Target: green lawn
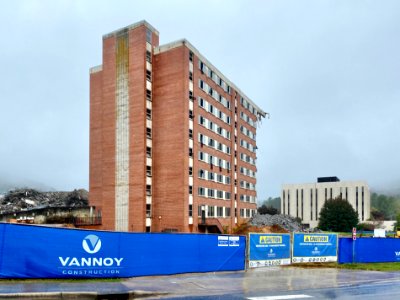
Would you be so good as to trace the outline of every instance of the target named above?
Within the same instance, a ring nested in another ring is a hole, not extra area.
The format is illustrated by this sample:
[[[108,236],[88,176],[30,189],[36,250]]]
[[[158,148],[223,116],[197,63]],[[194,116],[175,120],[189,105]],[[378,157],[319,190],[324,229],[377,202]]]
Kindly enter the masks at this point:
[[[340,264],[331,262],[333,263],[310,263],[294,264],[286,266],[288,267],[292,267],[315,268],[331,268],[346,269],[359,270],[380,271],[386,272],[395,271],[400,271],[400,262],[377,263],[364,263],[344,264]]]
[[[389,263],[364,263],[344,264],[337,264],[338,268],[345,269],[363,270],[378,271],[383,271],[387,272],[392,271],[400,271],[400,262],[391,262]]]

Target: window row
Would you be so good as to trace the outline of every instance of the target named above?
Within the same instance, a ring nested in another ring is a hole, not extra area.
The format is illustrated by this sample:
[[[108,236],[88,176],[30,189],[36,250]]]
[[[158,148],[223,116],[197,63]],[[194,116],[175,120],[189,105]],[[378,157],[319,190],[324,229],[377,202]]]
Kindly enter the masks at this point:
[[[198,97],[199,108],[200,107],[201,107],[207,111],[212,114],[226,123],[230,125],[231,123],[231,118],[220,110],[211,104],[207,102],[207,101],[200,97]]]
[[[223,106],[229,109],[230,109],[230,101],[225,98],[214,89],[207,84],[207,83],[200,79],[199,80],[199,87],[206,93],[213,97],[216,101],[220,102]]]
[[[203,134],[199,133],[198,136],[198,140],[201,145],[206,145],[217,150],[227,154],[231,154],[231,148],[222,143]]]
[[[240,140],[240,146],[250,151],[255,153],[255,152],[257,148],[258,147],[254,146],[250,143],[245,140],[241,139]]]
[[[199,205],[198,208],[198,217],[202,217],[203,210],[206,217],[230,217],[231,215],[231,208],[229,207],[212,206],[206,205]]]
[[[257,111],[249,102],[242,97],[241,96],[241,101],[240,101],[242,106],[248,110],[250,112],[255,115],[256,115]]]
[[[216,173],[209,171],[201,169],[198,172],[198,177],[201,179],[203,179],[220,183],[225,184],[231,184],[231,179],[229,176],[225,176],[221,174]]]
[[[240,158],[241,160],[253,165],[256,165],[256,160],[250,156],[245,154],[246,153],[240,153]]]
[[[256,122],[251,119],[248,115],[243,112],[240,112],[240,117],[250,125],[255,128],[256,126]]]
[[[240,209],[240,217],[247,218],[253,217],[256,213],[256,210],[250,209]]]
[[[251,131],[244,126],[242,125],[241,124],[240,129],[241,133],[247,136],[255,141],[256,139],[256,134]]]
[[[230,94],[231,90],[230,86],[219,76],[213,71],[204,63],[200,60],[199,61],[199,68],[202,73],[207,75],[210,78],[226,92],[229,94]]]
[[[229,192],[219,190],[208,188],[203,187],[199,187],[198,190],[198,196],[202,196],[203,197],[219,199],[230,200],[231,198],[231,193]]]
[[[223,128],[217,124],[200,115],[199,116],[199,124],[203,126],[217,134],[229,140],[231,139],[231,132]]]
[[[243,181],[240,181],[240,187],[244,189],[254,190],[256,189],[256,185],[252,183],[245,181],[241,180]]]
[[[250,169],[248,169],[244,167],[240,167],[240,173],[247,176],[251,177],[256,178],[256,172]]]
[[[244,195],[240,195],[240,201],[244,202],[255,203],[256,203],[257,199],[255,196]]]
[[[213,156],[205,152],[199,151],[198,155],[198,159],[201,161],[208,163],[211,165],[213,165],[229,170],[231,169],[231,165],[230,162],[227,161],[222,159],[215,156]]]

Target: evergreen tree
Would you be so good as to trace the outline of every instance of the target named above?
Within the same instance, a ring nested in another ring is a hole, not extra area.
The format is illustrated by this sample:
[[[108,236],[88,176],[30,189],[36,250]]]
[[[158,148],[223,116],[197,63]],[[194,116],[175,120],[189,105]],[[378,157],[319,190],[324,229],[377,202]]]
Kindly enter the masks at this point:
[[[347,232],[352,230],[358,223],[358,215],[352,206],[347,200],[343,199],[339,196],[338,198],[332,199],[327,200],[323,206],[320,212],[319,224],[318,227],[322,230],[338,232]]]

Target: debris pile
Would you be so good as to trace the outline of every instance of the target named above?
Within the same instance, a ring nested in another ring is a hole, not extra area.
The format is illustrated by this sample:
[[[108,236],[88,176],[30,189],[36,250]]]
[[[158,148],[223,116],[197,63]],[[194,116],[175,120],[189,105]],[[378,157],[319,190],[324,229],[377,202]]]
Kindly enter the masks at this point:
[[[88,205],[88,192],[83,189],[75,190],[71,192],[42,192],[32,189],[17,189],[7,193],[4,197],[0,198],[0,214],[3,214],[40,208],[51,207],[82,207]]]
[[[303,230],[301,225],[296,219],[296,218],[286,215],[279,214],[273,215],[266,214],[262,215],[261,214],[257,214],[252,218],[250,219],[248,224],[250,225],[259,227],[260,226],[272,226],[277,225],[281,227],[290,232],[299,231]]]

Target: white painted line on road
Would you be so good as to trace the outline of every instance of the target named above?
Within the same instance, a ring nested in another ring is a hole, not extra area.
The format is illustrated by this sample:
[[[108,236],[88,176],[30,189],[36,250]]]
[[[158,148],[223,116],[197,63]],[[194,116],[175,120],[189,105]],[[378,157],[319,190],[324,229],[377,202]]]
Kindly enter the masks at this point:
[[[253,300],[279,300],[294,299],[311,298],[312,298],[312,296],[301,294],[297,295],[288,295],[274,296],[270,296],[252,297],[246,299]]]

